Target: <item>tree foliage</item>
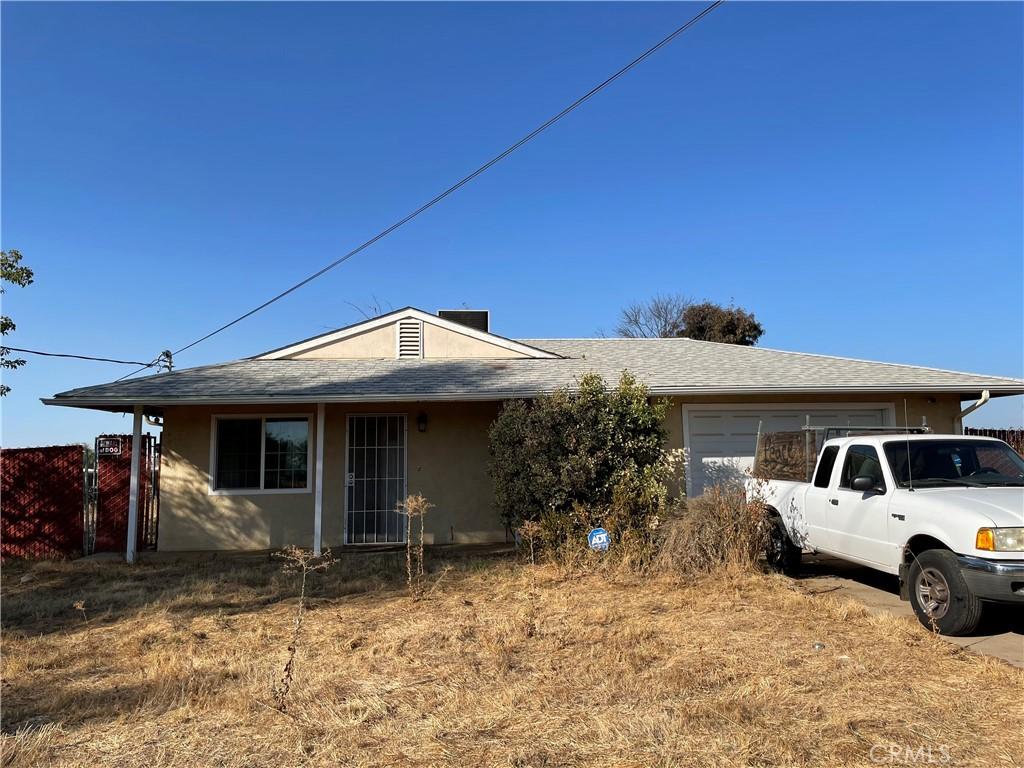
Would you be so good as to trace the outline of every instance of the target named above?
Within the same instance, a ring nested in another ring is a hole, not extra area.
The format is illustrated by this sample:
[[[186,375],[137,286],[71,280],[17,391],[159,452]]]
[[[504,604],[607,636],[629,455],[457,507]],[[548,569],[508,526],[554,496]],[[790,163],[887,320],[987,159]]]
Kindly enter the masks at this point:
[[[691,305],[683,314],[684,326],[684,337],[700,340],[747,346],[754,346],[764,333],[763,327],[756,319],[753,314],[734,306],[725,307],[709,302]]]
[[[632,338],[668,338],[683,337],[699,340],[750,346],[755,345],[765,331],[753,314],[733,305],[725,306],[706,301],[697,303],[678,294],[658,295],[648,301],[631,305],[622,310],[616,331],[620,336]]]
[[[0,294],[6,293],[5,282],[20,287],[26,287],[33,282],[34,275],[31,269],[21,264],[22,254],[17,250],[12,250],[6,251],[0,251]],[[25,359],[10,358],[11,350],[4,346],[0,346],[0,369],[18,369],[26,364]],[[0,335],[5,337],[16,329],[16,325],[10,317],[5,315],[0,315]],[[10,387],[5,384],[0,384],[0,397],[9,393]]]
[[[545,546],[571,540],[579,542],[590,527],[601,524],[621,538],[627,530],[641,530],[663,510],[667,498],[663,423],[669,404],[651,400],[647,388],[624,372],[617,386],[610,389],[598,374],[583,375],[574,391],[566,388],[531,401],[520,400],[508,401],[490,429],[491,474],[495,484],[495,503],[507,525],[518,528],[525,520],[540,523],[542,540]]]

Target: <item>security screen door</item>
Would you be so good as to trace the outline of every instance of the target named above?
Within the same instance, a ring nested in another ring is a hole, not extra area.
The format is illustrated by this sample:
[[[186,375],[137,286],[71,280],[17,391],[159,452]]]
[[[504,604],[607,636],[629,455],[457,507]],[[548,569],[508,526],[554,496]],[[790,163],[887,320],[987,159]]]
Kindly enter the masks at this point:
[[[406,417],[402,415],[349,415],[347,428],[346,503],[346,543],[400,543],[405,542],[406,516],[396,511],[396,504],[406,496]]]

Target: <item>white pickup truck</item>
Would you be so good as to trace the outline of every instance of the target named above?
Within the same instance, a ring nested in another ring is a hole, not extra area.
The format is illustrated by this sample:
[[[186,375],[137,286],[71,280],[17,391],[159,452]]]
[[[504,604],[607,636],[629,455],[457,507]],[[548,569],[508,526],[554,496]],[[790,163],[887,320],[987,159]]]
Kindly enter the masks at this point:
[[[1024,606],[1024,460],[1004,442],[990,438],[954,435],[892,434],[832,438],[823,444],[811,481],[748,480],[747,496],[761,498],[768,506],[774,522],[768,555],[771,566],[790,573],[797,571],[802,551],[824,553],[899,576],[901,597],[909,600],[923,625],[951,635],[970,633],[979,624],[983,602],[1005,602]]]

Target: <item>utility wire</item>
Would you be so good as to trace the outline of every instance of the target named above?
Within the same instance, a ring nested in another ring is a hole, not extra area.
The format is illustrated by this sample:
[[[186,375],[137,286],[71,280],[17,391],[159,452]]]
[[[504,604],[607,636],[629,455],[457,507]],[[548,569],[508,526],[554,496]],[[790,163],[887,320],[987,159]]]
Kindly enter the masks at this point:
[[[415,210],[363,243],[304,279],[243,314],[175,351],[175,356],[207,340],[273,304],[337,267],[390,234],[446,198],[508,156],[569,114],[659,50],[666,46],[722,4],[725,0],[716,0],[668,35],[535,129],[490,160]],[[126,378],[158,363],[158,358],[138,370],[121,377]]]
[[[137,361],[129,361],[84,355],[48,352],[22,348],[10,347],[1,347],[10,351],[42,356],[65,358],[104,362],[128,365],[141,365],[147,368],[152,366],[152,363],[144,363]]]

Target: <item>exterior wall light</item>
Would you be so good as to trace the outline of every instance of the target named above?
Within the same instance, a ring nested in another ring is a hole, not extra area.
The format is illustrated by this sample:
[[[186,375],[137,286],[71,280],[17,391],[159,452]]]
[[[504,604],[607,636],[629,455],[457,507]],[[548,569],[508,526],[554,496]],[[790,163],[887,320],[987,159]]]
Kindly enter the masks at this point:
[[[417,417],[417,428],[419,432],[427,432],[428,418],[425,412],[421,411]]]

